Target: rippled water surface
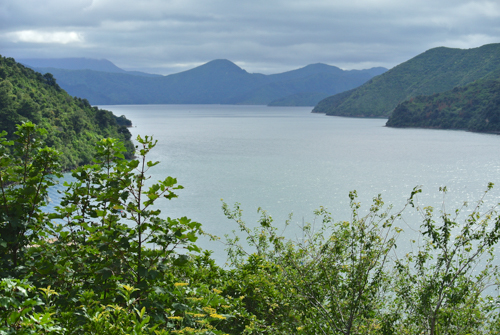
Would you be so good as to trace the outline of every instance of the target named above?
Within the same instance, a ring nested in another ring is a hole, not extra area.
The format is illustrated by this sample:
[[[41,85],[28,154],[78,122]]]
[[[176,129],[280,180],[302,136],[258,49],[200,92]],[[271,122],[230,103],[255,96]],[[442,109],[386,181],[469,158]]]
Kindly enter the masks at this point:
[[[221,199],[230,204],[241,203],[246,220],[253,225],[258,218],[257,208],[261,207],[270,213],[278,225],[282,225],[289,213],[293,213],[293,222],[287,234],[292,237],[298,234],[297,224],[314,219],[313,210],[324,205],[331,211],[335,220],[350,219],[348,191],[356,190],[362,203],[367,208],[373,197],[380,193],[386,203],[394,204],[395,209],[402,207],[414,187],[421,184],[423,192],[419,197],[419,204],[441,206],[442,197],[437,188],[447,185],[449,191],[446,202],[448,209],[458,206],[464,201],[475,201],[481,196],[489,181],[499,185],[486,199],[489,205],[498,202],[500,185],[500,136],[456,131],[413,129],[396,129],[384,127],[386,120],[331,117],[310,113],[311,108],[291,107],[192,105],[126,105],[120,106],[99,106],[132,119],[134,126],[131,130],[133,135],[152,135],[159,141],[150,158],[162,162],[152,172],[154,180],[173,175],[185,189],[179,192],[179,198],[161,205],[164,215],[172,217],[187,216],[202,223],[206,231],[221,236],[237,227],[224,216],[221,209]],[[411,233],[411,228],[418,228],[419,222],[411,209],[400,224],[406,230],[399,243],[404,245]],[[204,239],[201,246],[214,250],[216,259],[220,261],[225,259],[224,246]]]

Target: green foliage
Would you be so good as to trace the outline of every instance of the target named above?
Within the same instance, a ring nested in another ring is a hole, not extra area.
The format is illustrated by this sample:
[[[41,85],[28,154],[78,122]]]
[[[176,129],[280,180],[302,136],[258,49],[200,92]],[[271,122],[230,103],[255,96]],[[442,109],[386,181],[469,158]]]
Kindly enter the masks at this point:
[[[36,294],[36,288],[28,283],[26,280],[8,279],[3,278],[0,282],[0,334],[64,334],[65,329],[61,327],[53,317],[54,306],[51,297],[57,293],[50,289],[50,287],[40,289],[41,294]]]
[[[32,264],[33,279],[44,285],[47,280],[55,281],[60,292],[67,291],[74,295],[74,290],[91,289],[107,298],[110,291],[115,290],[117,282],[133,285],[140,290],[138,294],[147,294],[162,271],[166,271],[169,263],[183,265],[187,257],[178,253],[182,247],[189,251],[200,251],[194,243],[200,230],[200,224],[186,218],[174,219],[160,219],[161,211],[154,206],[158,199],[171,199],[176,197],[175,190],[181,189],[174,178],[170,177],[146,187],[147,171],[158,163],[147,161],[146,156],[156,143],[149,137],[144,138],[138,137],[138,159],[126,161],[123,154],[125,150],[122,144],[114,139],[104,139],[99,142],[94,164],[80,167],[73,171],[74,182],[68,183],[57,214],[50,215],[54,219],[64,220],[62,224],[47,223],[47,238],[40,242],[41,249],[30,249],[31,256],[44,261]],[[149,249],[146,245],[154,245],[155,249]],[[47,274],[52,274],[54,278],[49,279]]]
[[[420,95],[429,95],[450,90],[457,86],[463,86],[479,79],[497,79],[500,69],[500,44],[489,44],[478,48],[465,50],[442,47],[431,49],[409,60],[374,78],[356,89],[347,96],[336,98],[332,97],[319,102],[313,111],[330,115],[364,117],[388,117],[396,106],[400,103]]]
[[[350,221],[335,222],[323,207],[316,213],[321,220],[320,224],[304,224],[302,228],[304,238],[300,240],[286,239],[272,223],[272,218],[264,213],[256,228],[250,229],[243,221],[239,204],[231,211],[224,203],[223,208],[227,216],[236,222],[247,237],[247,247],[242,245],[237,235],[233,238],[227,237],[228,251],[234,267],[234,281],[227,286],[237,294],[245,294],[246,307],[260,320],[247,326],[255,333],[286,334],[298,332],[313,334],[488,334],[499,328],[497,298],[482,294],[486,288],[498,284],[498,269],[492,265],[495,247],[500,237],[500,218],[494,209],[481,211],[482,199],[461,224],[458,220],[461,210],[455,211],[454,216],[443,211],[440,216],[441,224],[437,223],[431,207],[415,207],[423,216],[421,235],[425,242],[416,253],[409,253],[403,258],[396,257],[396,241],[401,229],[394,225],[403,213],[390,214],[390,207],[386,209],[380,197],[376,197],[366,216],[360,214],[360,205],[356,200],[356,192],[350,194],[352,217]],[[409,197],[407,205],[415,206],[416,195],[422,191],[416,188]],[[489,255],[487,260],[482,259],[482,255]],[[248,247],[256,252],[250,253]]]
[[[48,187],[54,185],[53,177],[61,176],[58,172],[60,168],[58,161],[60,154],[52,148],[44,147],[41,137],[47,133],[45,129],[38,128],[34,123],[29,122],[18,126],[14,134],[18,137],[13,141],[6,141],[6,131],[0,133],[0,248],[2,275],[14,271],[18,265],[24,264],[24,252],[27,246],[39,237],[40,233],[43,228],[45,216],[40,210],[40,206],[46,205]],[[8,155],[11,147],[15,155]]]
[[[94,154],[94,144],[99,138],[110,137],[120,139],[125,145],[127,149],[126,155],[129,159],[133,153],[133,145],[130,140],[131,135],[127,128],[126,119],[121,117],[118,125],[117,118],[111,112],[92,107],[86,99],[73,98],[60,88],[52,74],[48,73],[43,75],[23,66],[10,58],[0,57],[0,131],[7,131],[9,140],[13,140],[13,135],[17,124],[29,121],[47,130],[44,139],[46,144],[62,153],[60,163],[65,170],[70,169],[82,164],[90,163]]]
[[[110,335],[129,334],[133,335],[150,334],[169,334],[164,331],[156,331],[157,325],[151,327],[149,324],[151,318],[147,315],[145,306],[138,311],[136,301],[132,296],[137,289],[127,285],[118,285],[116,294],[123,298],[124,302],[122,305],[117,304],[101,305],[92,291],[83,292],[80,296],[80,300],[81,304],[79,313],[85,320],[82,327],[86,334],[93,334],[98,335],[103,334]]]
[[[419,96],[399,104],[392,113],[386,125],[393,127],[414,127],[448,129],[461,129],[470,131],[500,133],[500,81],[496,80],[479,80],[463,87],[457,87],[449,91],[429,96]]]
[[[127,119],[124,115],[119,116],[121,117],[116,117],[116,121],[119,126],[123,126],[130,127],[132,126],[132,124],[131,120]]]
[[[498,267],[492,265],[496,245],[500,237],[500,218],[494,208],[481,213],[482,198],[462,223],[457,220],[459,216],[466,207],[457,210],[452,214],[441,211],[439,217],[441,224],[436,223],[432,207],[417,208],[423,217],[422,232],[424,242],[417,252],[412,252],[396,262],[396,270],[398,281],[396,285],[398,309],[406,312],[400,326],[411,333],[440,334],[469,334],[485,327],[488,323],[491,312],[498,313],[491,297],[482,297],[482,293],[496,278]],[[493,187],[490,183],[488,190]],[[442,191],[446,194],[446,187]]]
[[[224,203],[223,207],[227,216],[237,222],[241,230],[247,234],[247,243],[258,251],[250,256],[247,262],[242,261],[246,253],[238,238],[228,238],[229,252],[234,264],[246,274],[248,266],[259,259],[260,276],[266,278],[265,284],[259,283],[264,288],[274,287],[277,292],[265,294],[273,298],[269,303],[288,316],[288,322],[284,323],[284,316],[280,317],[278,322],[266,322],[267,325],[280,324],[281,333],[290,333],[299,327],[304,331],[311,333],[357,334],[372,331],[378,328],[385,301],[380,298],[389,287],[390,276],[386,269],[388,255],[395,245],[395,236],[401,229],[391,227],[400,214],[389,215],[389,209],[383,211],[383,203],[380,197],[375,198],[369,213],[362,218],[359,213],[360,204],[356,202],[356,192],[350,194],[352,213],[352,221],[334,223],[330,214],[323,207],[315,213],[322,220],[318,231],[315,225],[307,224],[301,227],[304,238],[298,241],[285,240],[272,225],[272,219],[264,213],[260,221],[260,226],[251,231],[241,219],[241,211],[238,206],[231,212]],[[249,279],[248,283],[240,284],[239,288],[253,285],[254,279]],[[262,304],[267,299],[254,297],[251,299]],[[277,297],[286,296],[286,303],[276,301]]]

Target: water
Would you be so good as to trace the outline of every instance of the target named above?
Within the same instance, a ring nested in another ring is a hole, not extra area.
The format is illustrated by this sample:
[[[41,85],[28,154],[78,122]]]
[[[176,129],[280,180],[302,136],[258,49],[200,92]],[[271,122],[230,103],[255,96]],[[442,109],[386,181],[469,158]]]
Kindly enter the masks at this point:
[[[487,198],[488,206],[498,202],[500,186],[500,136],[456,131],[386,128],[384,119],[363,119],[332,117],[310,113],[311,108],[293,107],[239,106],[215,105],[122,105],[120,106],[99,106],[131,119],[134,125],[131,129],[134,138],[138,135],[153,135],[158,142],[149,159],[162,161],[151,172],[154,180],[174,176],[185,189],[178,192],[180,198],[161,204],[163,215],[173,217],[186,216],[201,223],[207,232],[221,236],[237,228],[236,224],[224,217],[221,208],[221,199],[230,204],[241,203],[247,223],[254,225],[258,219],[257,208],[261,207],[272,215],[277,225],[283,225],[289,213],[293,213],[293,222],[287,234],[294,238],[299,232],[297,226],[314,219],[313,211],[321,206],[328,207],[336,221],[350,219],[348,191],[356,190],[365,209],[369,207],[372,198],[380,193],[387,204],[393,204],[395,209],[401,208],[415,186],[420,185],[424,188],[418,202],[424,205],[440,206],[443,197],[437,190],[442,186],[448,186],[447,209],[455,208],[465,201],[477,201],[490,181],[499,185]],[[400,239],[400,245],[410,238],[411,228],[418,228],[419,222],[413,211],[408,211],[401,225],[408,233]],[[214,250],[216,261],[225,262],[224,245],[204,239],[200,243],[203,248]]]

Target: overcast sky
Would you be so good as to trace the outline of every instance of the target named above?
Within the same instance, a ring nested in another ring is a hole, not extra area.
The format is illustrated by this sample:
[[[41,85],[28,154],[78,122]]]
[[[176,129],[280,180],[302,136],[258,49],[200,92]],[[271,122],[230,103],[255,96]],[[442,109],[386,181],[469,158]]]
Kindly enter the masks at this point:
[[[173,0],[0,0],[0,55],[17,58],[47,58],[80,57],[107,59],[124,69],[166,74],[183,71],[218,58],[229,59],[248,71],[268,74],[283,72],[319,62],[337,66],[346,69],[362,69],[377,66],[392,67],[434,47],[474,48],[486,44],[500,42],[500,0],[489,1],[453,0]]]

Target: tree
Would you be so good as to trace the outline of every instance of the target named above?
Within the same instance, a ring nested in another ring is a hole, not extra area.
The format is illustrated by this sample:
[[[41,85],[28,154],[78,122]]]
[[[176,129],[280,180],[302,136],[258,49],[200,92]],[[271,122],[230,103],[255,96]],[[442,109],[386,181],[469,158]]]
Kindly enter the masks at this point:
[[[57,90],[61,90],[60,86],[56,83],[56,79],[54,77],[51,73],[45,73],[43,76],[43,77],[48,85],[51,86],[55,87]]]
[[[384,204],[380,196],[375,197],[368,213],[364,217],[359,213],[360,205],[356,200],[357,196],[355,191],[350,193],[352,216],[351,221],[333,222],[330,213],[323,208],[314,213],[322,220],[319,228],[312,224],[302,225],[304,239],[299,241],[284,238],[272,224],[272,218],[264,213],[257,228],[251,231],[242,220],[240,207],[231,212],[225,203],[223,207],[228,218],[236,221],[242,231],[246,232],[248,244],[256,250],[256,255],[250,255],[239,242],[239,238],[227,238],[231,260],[240,269],[246,268],[244,257],[249,256],[247,263],[253,262],[253,257],[258,257],[280,268],[269,281],[276,283],[279,279],[282,294],[295,291],[293,303],[300,307],[302,316],[297,318],[303,322],[300,328],[312,334],[353,334],[373,332],[383,327],[388,293],[391,288],[391,283],[389,255],[395,246],[397,234],[402,230],[392,225],[400,217],[401,211],[391,216],[390,207],[384,210]],[[419,190],[415,189],[412,194],[407,205]]]
[[[60,153],[53,149],[44,146],[41,138],[47,131],[29,122],[17,125],[17,130],[14,134],[18,137],[13,141],[5,140],[6,132],[0,133],[0,244],[1,266],[3,273],[15,271],[17,267],[25,262],[24,255],[26,247],[38,239],[44,223],[45,215],[41,212],[40,207],[46,204],[48,187],[55,184],[53,178],[60,176],[60,167],[58,161]],[[14,146],[14,154],[10,156],[9,149]]]
[[[145,294],[152,289],[151,283],[173,263],[181,265],[187,261],[187,256],[181,253],[182,247],[191,252],[200,251],[194,243],[201,232],[201,225],[185,217],[176,219],[159,217],[161,212],[155,205],[157,201],[162,198],[169,200],[176,197],[175,191],[182,188],[175,178],[169,177],[149,185],[147,171],[159,163],[146,160],[146,156],[156,143],[151,137],[136,137],[139,144],[137,151],[139,159],[125,160],[123,153],[125,149],[120,141],[113,139],[102,139],[97,146],[97,154],[93,164],[80,167],[74,170],[72,175],[75,180],[68,184],[57,213],[51,218],[61,220],[65,223],[47,223],[47,237],[44,250],[37,250],[35,256],[38,260],[31,269],[41,285],[46,285],[50,281],[57,284],[60,290],[71,292],[81,285],[85,288],[104,293],[104,297],[115,291],[117,282],[133,285],[140,290],[137,294]]]
[[[491,313],[498,311],[496,306],[491,302],[492,298],[482,295],[485,289],[497,280],[498,267],[492,264],[495,254],[495,247],[500,237],[500,218],[495,207],[482,212],[483,198],[494,185],[490,183],[484,195],[462,222],[459,221],[460,215],[467,207],[466,203],[452,214],[446,212],[443,207],[438,218],[441,224],[437,224],[433,207],[417,208],[423,219],[422,230],[423,244],[416,252],[412,252],[396,262],[395,268],[398,281],[395,290],[397,295],[396,305],[401,317],[399,327],[413,333],[434,335],[439,334],[467,334],[480,332],[490,320]],[[441,191],[446,195],[447,189],[442,187]]]

